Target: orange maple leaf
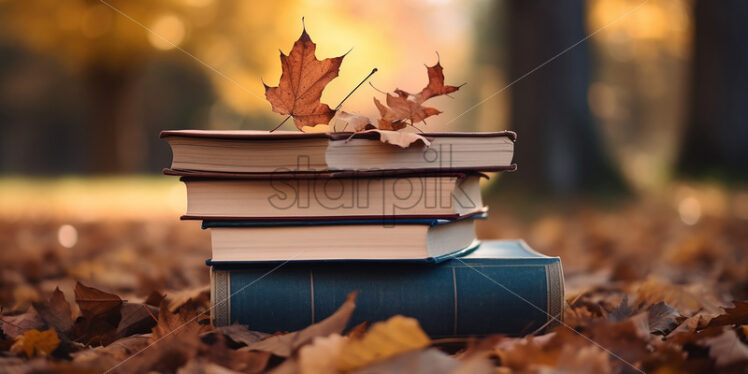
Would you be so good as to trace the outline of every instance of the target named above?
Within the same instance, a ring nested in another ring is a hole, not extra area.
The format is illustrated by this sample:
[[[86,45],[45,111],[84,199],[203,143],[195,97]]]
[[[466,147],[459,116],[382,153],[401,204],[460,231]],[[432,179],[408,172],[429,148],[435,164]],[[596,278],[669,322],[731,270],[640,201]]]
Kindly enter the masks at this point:
[[[434,66],[426,66],[429,80],[428,84],[418,94],[412,94],[400,89],[394,91],[395,95],[387,94],[386,100],[387,106],[384,105],[375,98],[374,99],[375,104],[379,110],[381,118],[378,121],[378,128],[384,130],[398,130],[404,128],[408,123],[412,124],[423,121],[427,118],[442,113],[438,109],[429,107],[421,106],[425,101],[435,96],[446,95],[458,90],[461,86],[452,86],[444,84],[444,80],[443,69],[438,60]]]
[[[395,89],[395,93],[403,97],[413,96],[413,101],[420,104],[432,97],[436,96],[445,95],[456,91],[462,86],[456,86],[444,85],[444,81],[443,68],[438,60],[436,64],[432,66],[426,66],[429,81],[426,87],[421,90],[418,94],[411,94],[405,91],[399,89]]]
[[[383,130],[399,130],[406,126],[405,120],[409,120],[412,123],[420,122],[433,115],[441,113],[438,109],[422,106],[421,104],[409,99],[404,95],[395,96],[387,93],[386,106],[384,106],[378,99],[374,98],[375,104],[379,110],[381,118],[378,122],[379,128]]]
[[[322,92],[326,85],[333,79],[338,76],[340,66],[345,55],[318,61],[315,55],[316,45],[311,39],[305,29],[294,45],[287,56],[281,51],[282,74],[277,87],[270,87],[263,83],[267,100],[271,103],[273,111],[280,114],[292,116],[296,127],[300,130],[305,126],[313,126],[319,124],[326,124],[333,118],[335,111],[320,101]]]

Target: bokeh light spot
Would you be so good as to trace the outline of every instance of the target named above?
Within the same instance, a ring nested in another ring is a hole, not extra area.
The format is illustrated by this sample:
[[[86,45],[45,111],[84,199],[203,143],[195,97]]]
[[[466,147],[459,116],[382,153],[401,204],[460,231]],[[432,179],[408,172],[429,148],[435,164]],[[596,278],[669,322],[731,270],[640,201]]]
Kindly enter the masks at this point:
[[[682,221],[688,225],[693,225],[697,223],[701,217],[702,213],[701,205],[698,199],[692,196],[690,196],[681,200],[678,206],[678,212]]]
[[[77,242],[78,238],[78,234],[77,229],[73,226],[69,224],[64,224],[59,227],[57,235],[58,241],[62,246],[66,248],[70,248],[74,246]]]
[[[148,33],[148,40],[153,47],[162,50],[167,50],[172,49],[179,45],[183,41],[186,32],[184,22],[178,17],[174,15],[164,15],[156,19],[156,20],[151,26],[152,33]]]

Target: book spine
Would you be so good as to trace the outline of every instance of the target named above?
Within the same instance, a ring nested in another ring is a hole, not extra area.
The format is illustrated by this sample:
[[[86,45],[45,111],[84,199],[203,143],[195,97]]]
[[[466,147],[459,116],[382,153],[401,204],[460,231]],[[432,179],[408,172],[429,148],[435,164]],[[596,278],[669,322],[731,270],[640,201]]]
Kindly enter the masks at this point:
[[[349,324],[349,328],[364,321],[375,322],[400,314],[418,319],[423,329],[432,337],[453,337],[495,334],[518,335],[552,327],[561,322],[563,301],[563,279],[560,260],[556,258],[501,260],[464,258],[431,265],[398,263],[389,264],[385,269],[380,265],[361,263],[321,263],[309,264],[289,263],[284,266],[268,264],[214,265],[211,270],[213,323],[217,326],[239,323],[249,325],[251,329],[270,333],[299,330],[332,314],[342,303],[349,292],[358,291],[357,306]]]

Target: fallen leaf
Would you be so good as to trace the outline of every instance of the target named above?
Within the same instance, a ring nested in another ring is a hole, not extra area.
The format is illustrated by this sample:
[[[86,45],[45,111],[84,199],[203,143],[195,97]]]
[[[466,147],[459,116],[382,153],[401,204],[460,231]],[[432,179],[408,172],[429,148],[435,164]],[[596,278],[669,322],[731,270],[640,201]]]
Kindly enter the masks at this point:
[[[204,359],[199,358],[194,360],[189,361],[185,366],[179,368],[176,373],[179,374],[236,374],[241,373],[227,368],[217,364]]]
[[[359,339],[351,339],[344,346],[336,362],[336,366],[339,370],[348,371],[363,367],[377,361],[381,361],[399,354],[428,346],[430,342],[429,337],[422,330],[417,320],[403,316],[397,315],[385,321],[376,323]]]
[[[546,349],[547,341],[539,341],[535,337],[531,336],[526,338],[512,339],[507,342],[501,342],[497,347],[497,353],[501,360],[501,364],[511,369],[520,371],[527,370],[532,366],[536,365],[547,366],[555,366],[560,354],[560,349]],[[554,338],[558,333],[553,333]]]
[[[748,324],[748,301],[733,301],[734,306],[724,309],[724,313],[714,318],[710,321],[709,326],[741,325]]]
[[[740,341],[740,339],[733,329],[727,329],[717,336],[704,339],[700,342],[709,348],[709,356],[715,360],[717,367],[724,367],[739,363],[748,362],[748,346]]]
[[[357,339],[361,338],[365,333],[369,326],[369,322],[368,321],[364,321],[350,329],[346,335],[346,336],[350,338]]]
[[[165,297],[165,295],[155,290],[151,292],[143,303],[149,305],[153,306],[157,308],[159,307],[161,302]]]
[[[612,372],[608,353],[596,346],[591,344],[589,340],[564,327],[559,327],[554,332],[540,336],[523,338],[506,338],[496,346],[497,352],[501,360],[501,364],[510,369],[522,372],[537,372],[552,371],[558,367],[559,372],[580,373],[608,373]]]
[[[249,330],[248,326],[237,324],[233,324],[228,326],[220,326],[207,333],[220,333],[232,341],[245,345],[249,345],[260,341],[268,337],[270,334]]]
[[[280,53],[282,68],[282,74],[277,87],[269,87],[263,83],[267,100],[271,103],[273,111],[283,115],[291,115],[297,128],[301,130],[304,126],[310,126],[329,123],[335,113],[328,105],[320,102],[322,92],[327,84],[333,79],[338,76],[339,68],[345,55],[317,61],[315,54],[316,46],[304,28],[300,37],[294,44],[289,54]]]
[[[131,303],[125,302],[121,308],[121,319],[118,325],[116,332],[117,337],[120,338],[136,334],[142,334],[150,332],[152,328],[156,325],[158,319],[159,311],[156,307],[147,304]]]
[[[664,302],[659,302],[648,307],[647,310],[650,332],[666,335],[678,325],[678,319],[681,317],[677,310]]]
[[[269,352],[252,351],[241,351],[229,349],[226,345],[225,338],[220,337],[215,343],[205,348],[201,349],[200,355],[210,361],[232,370],[250,374],[263,372],[267,366],[271,355]]]
[[[93,369],[97,369],[101,372],[111,368],[132,355],[144,348],[148,345],[149,336],[141,335],[132,335],[115,341],[106,346],[101,346],[86,350],[79,351],[72,354],[73,362],[80,366]]]
[[[287,357],[298,350],[303,345],[308,343],[317,337],[324,336],[328,336],[332,334],[340,334],[346,327],[355,308],[355,300],[358,292],[353,292],[348,295],[346,300],[337,311],[325,319],[302,330],[286,334],[273,336],[242,348],[239,350],[256,350],[269,352],[277,356]]]
[[[14,338],[22,334],[26,331],[32,329],[38,329],[44,327],[44,322],[35,309],[31,309],[27,312],[19,315],[9,316],[0,316],[0,326],[2,329],[3,333],[9,337]]]
[[[72,329],[73,323],[71,308],[60,288],[56,288],[49,300],[46,301],[34,302],[33,305],[41,318],[47,325],[62,334],[66,334]]]
[[[667,334],[667,340],[677,344],[682,345],[692,341],[696,337],[695,335],[698,330],[702,330],[706,328],[713,317],[709,314],[699,313],[695,315],[685,319],[674,329]]]
[[[703,290],[690,288],[683,285],[673,284],[663,279],[649,278],[638,286],[637,295],[637,304],[654,304],[661,301],[665,302],[679,311],[687,315],[702,310],[709,312],[718,312],[720,308],[717,302],[703,292]]]
[[[168,308],[170,312],[177,312],[180,308],[185,307],[197,310],[206,309],[210,307],[210,285],[184,290],[167,296],[165,299],[168,303]]]
[[[33,357],[37,355],[44,356],[51,354],[59,345],[61,341],[54,329],[49,329],[44,331],[40,331],[36,329],[32,329],[27,331],[22,335],[15,338],[15,342],[11,348],[11,351],[17,353],[24,352],[28,358]]]
[[[624,295],[623,299],[617,308],[615,309],[608,315],[608,319],[613,322],[619,322],[635,314],[635,311],[630,307],[627,295]]]
[[[330,121],[330,125],[337,131],[342,131],[358,132],[375,128],[374,126],[370,124],[370,120],[368,117],[361,115],[347,112],[339,110]]]
[[[646,357],[650,353],[647,349],[651,339],[650,330],[647,313],[643,312],[619,322],[601,321],[592,325],[587,334],[591,340],[622,358],[627,363],[632,363],[637,362]],[[629,366],[619,361],[615,361],[614,364]]]
[[[554,369],[560,373],[591,374],[605,374],[612,373],[613,370],[610,364],[609,354],[598,347],[589,345],[580,348],[568,347],[563,347],[559,355]]]
[[[163,372],[172,373],[192,360],[198,355],[202,346],[196,330],[187,330],[179,334],[175,333],[167,338],[161,340],[150,349],[146,349],[139,353],[136,359],[126,361],[123,365],[118,368],[122,373],[134,373]],[[150,337],[148,343],[152,345]],[[177,335],[179,338],[172,338]]]
[[[436,374],[459,373],[462,365],[467,365],[460,362],[454,358],[434,348],[429,349],[405,352],[405,353],[393,356],[360,369],[352,372],[356,374],[376,374],[381,373],[410,374]],[[469,373],[494,373],[493,367],[471,363]]]
[[[75,289],[76,301],[81,311],[81,315],[74,325],[74,332],[76,336],[80,338],[87,344],[107,345],[116,339],[116,331],[121,319],[121,308],[124,301],[116,295],[112,294],[90,287],[88,287],[78,282]]]
[[[208,326],[199,324],[200,316],[208,317],[202,313],[198,313],[188,308],[182,308],[176,313],[169,312],[168,304],[164,299],[160,306],[158,316],[158,321],[152,330],[152,335],[148,343],[154,343],[168,337],[172,338],[178,336],[181,338],[186,337],[185,339],[198,338],[200,334],[208,329]]]
[[[326,337],[316,337],[311,343],[304,346],[299,349],[298,360],[298,369],[301,374],[336,374],[338,372],[335,366],[335,361],[348,338],[342,336],[338,334],[332,334]]]
[[[207,330],[209,326],[199,324],[200,315],[192,309],[182,306],[177,313],[170,312],[167,300],[163,300],[159,308],[158,321],[147,343],[156,349],[148,349],[139,354],[138,359],[128,361],[126,365],[122,367],[123,372],[147,372],[151,371],[166,372],[173,372],[195,358],[203,347],[200,337],[201,333]]]

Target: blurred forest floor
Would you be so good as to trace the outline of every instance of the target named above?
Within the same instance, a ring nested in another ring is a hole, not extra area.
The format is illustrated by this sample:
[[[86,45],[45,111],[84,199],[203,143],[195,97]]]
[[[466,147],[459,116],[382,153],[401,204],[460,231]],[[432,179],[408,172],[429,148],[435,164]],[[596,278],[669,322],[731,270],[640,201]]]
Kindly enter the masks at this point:
[[[123,372],[148,371],[192,373],[257,372],[273,369],[278,372],[333,373],[343,370],[338,364],[353,340],[367,341],[366,336],[390,328],[403,332],[407,343],[348,367],[347,371],[372,372],[377,370],[432,373],[451,372],[532,372],[557,370],[571,372],[743,372],[748,369],[748,301],[748,267],[748,229],[748,195],[744,191],[684,184],[673,187],[657,199],[632,199],[605,207],[582,201],[557,206],[539,202],[522,211],[501,205],[507,198],[492,200],[489,219],[478,226],[480,238],[522,238],[542,253],[561,256],[565,274],[567,306],[563,326],[528,337],[420,341],[418,332],[393,323],[367,329],[362,325],[345,335],[332,320],[296,335],[279,334],[269,337],[240,326],[213,330],[203,318],[192,318],[208,307],[208,270],[203,261],[210,255],[209,233],[200,230],[198,222],[179,222],[179,208],[148,214],[148,199],[141,211],[131,206],[127,214],[103,216],[93,205],[87,205],[89,216],[66,216],[53,206],[28,206],[24,216],[22,192],[0,198],[5,209],[0,210],[0,304],[2,308],[0,346],[0,372],[88,371],[101,372],[113,367],[154,341],[158,343],[116,369]],[[345,319],[346,305],[330,319]],[[155,190],[170,192],[173,185],[156,185]],[[122,187],[122,192],[138,193],[131,187]],[[378,353],[377,346],[364,348]]]

